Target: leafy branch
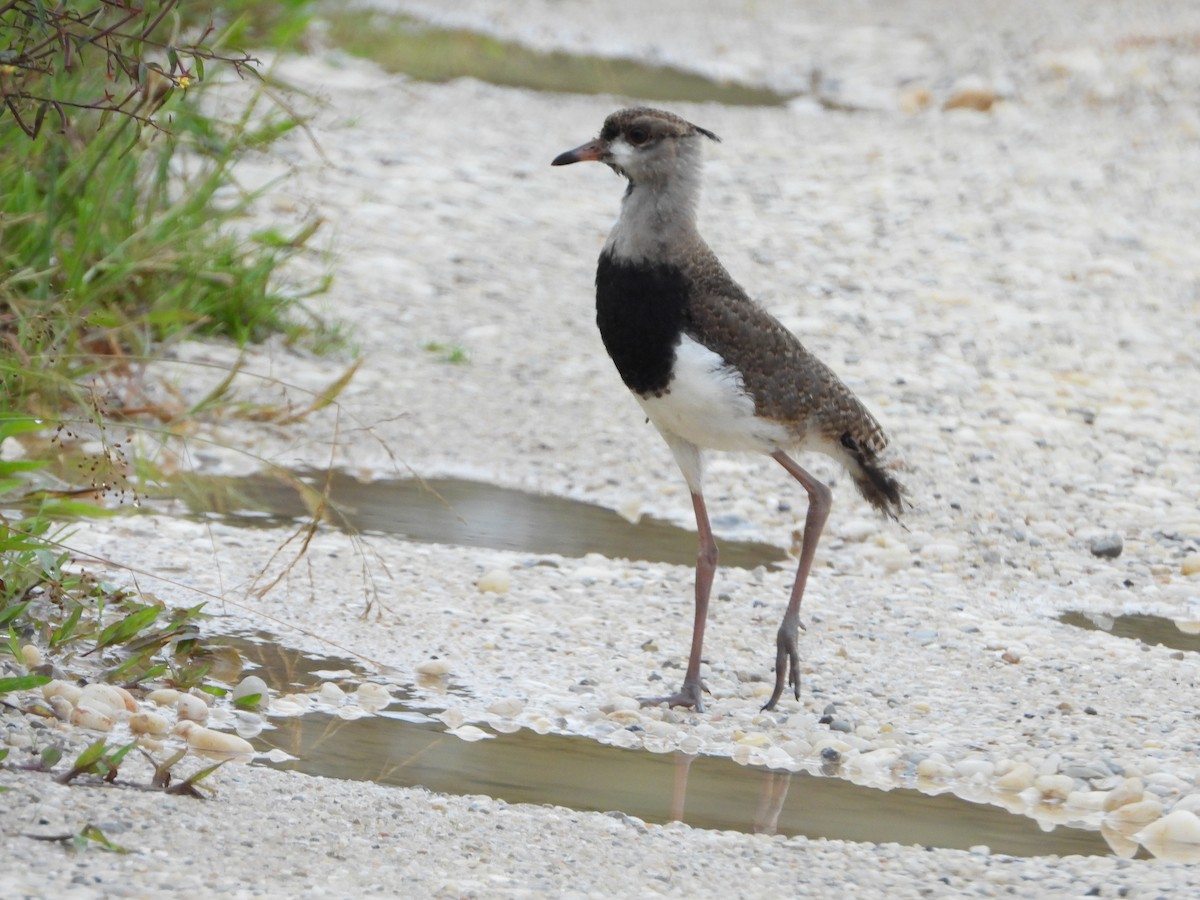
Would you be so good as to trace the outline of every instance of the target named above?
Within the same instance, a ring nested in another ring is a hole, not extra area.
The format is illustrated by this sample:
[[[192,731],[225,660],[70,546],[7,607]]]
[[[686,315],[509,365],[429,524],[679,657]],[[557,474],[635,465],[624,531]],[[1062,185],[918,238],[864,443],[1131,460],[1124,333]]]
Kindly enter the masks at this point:
[[[0,0],[0,33],[8,36],[7,46],[0,50],[0,119],[7,112],[30,139],[38,136],[49,111],[53,110],[63,131],[70,127],[70,111],[91,110],[106,116],[114,114],[157,127],[153,114],[173,88],[185,89],[204,78],[206,61],[230,65],[238,75],[254,74],[258,60],[243,52],[229,54],[213,48],[216,26],[208,22],[196,40],[180,42],[178,0],[94,0],[90,3],[49,5],[39,0]],[[169,38],[159,36],[169,18],[172,28]]]

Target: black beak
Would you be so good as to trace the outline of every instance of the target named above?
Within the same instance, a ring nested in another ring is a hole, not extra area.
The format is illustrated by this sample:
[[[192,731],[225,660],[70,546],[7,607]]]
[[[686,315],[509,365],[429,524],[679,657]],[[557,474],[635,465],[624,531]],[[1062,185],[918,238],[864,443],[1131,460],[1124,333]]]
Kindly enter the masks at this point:
[[[601,159],[604,153],[603,144],[598,138],[559,155],[552,161],[551,166],[561,166],[583,161],[597,161]]]

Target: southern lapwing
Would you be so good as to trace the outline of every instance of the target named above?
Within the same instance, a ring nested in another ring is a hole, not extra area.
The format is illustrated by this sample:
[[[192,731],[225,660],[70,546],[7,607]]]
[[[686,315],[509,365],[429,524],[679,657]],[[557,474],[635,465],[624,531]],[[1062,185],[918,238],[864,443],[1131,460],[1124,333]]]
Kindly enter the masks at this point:
[[[809,499],[797,574],[778,635],[774,690],[763,710],[774,709],[787,684],[800,697],[798,638],[799,609],[820,536],[831,505],[831,490],[787,455],[794,450],[816,450],[844,465],[864,497],[878,510],[895,519],[902,511],[904,490],[882,460],[888,440],[878,423],[852,392],[785,327],[748,296],[724,268],[697,230],[696,209],[700,186],[702,141],[718,136],[669,112],[638,106],[609,115],[598,137],[553,159],[553,166],[599,160],[628,180],[620,214],[600,255],[596,279],[597,322],[604,344],[624,382],[667,443],[690,489],[698,530],[694,629],[688,666],[681,689],[673,695],[642,701],[703,709],[700,667],[708,603],[718,556],[702,492],[704,450],[751,451],[769,454],[806,489]]]

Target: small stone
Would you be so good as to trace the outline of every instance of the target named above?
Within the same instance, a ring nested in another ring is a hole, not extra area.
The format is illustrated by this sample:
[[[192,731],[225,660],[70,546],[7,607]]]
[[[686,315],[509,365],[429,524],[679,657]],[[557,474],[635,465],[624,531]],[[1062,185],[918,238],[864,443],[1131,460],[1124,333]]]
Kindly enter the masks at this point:
[[[770,738],[763,732],[751,732],[747,733],[743,732],[735,731],[733,735],[734,742],[740,745],[750,747],[767,747],[770,743]]]
[[[1123,805],[1107,813],[1104,820],[1113,825],[1148,823],[1160,817],[1163,812],[1163,804],[1156,799],[1150,798]]]
[[[318,694],[320,701],[327,704],[335,706],[339,706],[346,700],[346,693],[336,684],[328,681],[321,684]]]
[[[1103,810],[1108,794],[1104,791],[1072,791],[1066,795],[1065,805],[1077,809],[1098,812]]]
[[[1046,801],[1059,802],[1065,801],[1068,796],[1075,790],[1075,780],[1069,776],[1058,774],[1040,776],[1035,780],[1034,785]]]
[[[209,708],[203,700],[190,694],[180,694],[175,701],[177,719],[195,722],[203,722],[207,720],[209,713]]]
[[[82,694],[82,688],[72,683],[61,680],[54,680],[42,686],[42,692],[43,698],[49,701],[56,697],[61,697],[73,706],[77,703]]]
[[[915,114],[928,108],[932,105],[934,98],[932,93],[927,87],[919,86],[903,91],[899,97],[899,106],[902,112],[909,114]]]
[[[146,699],[158,706],[173,706],[181,694],[178,690],[172,689],[157,689],[146,695]]]
[[[269,689],[266,683],[260,676],[251,675],[242,679],[233,689],[230,694],[230,699],[235,702],[258,694],[259,698],[254,708],[264,708],[269,702]]]
[[[1065,766],[1061,770],[1062,774],[1075,778],[1087,780],[1104,778],[1113,774],[1105,768],[1101,768],[1099,765],[1085,764],[1070,764]]]
[[[23,663],[27,668],[33,668],[42,664],[42,655],[40,650],[36,645],[30,644],[26,644],[21,647],[21,655]]]
[[[942,542],[934,542],[926,545],[921,549],[920,554],[923,559],[941,562],[948,562],[956,559],[962,554],[958,544],[948,541]]]
[[[444,659],[432,659],[419,663],[416,667],[417,674],[432,676],[442,676],[448,674],[451,670],[451,666],[448,660]]]
[[[56,717],[60,721],[69,722],[75,708],[64,696],[56,695],[49,698],[48,702]]]
[[[1140,801],[1144,795],[1144,784],[1139,778],[1126,778],[1119,786],[1108,792],[1108,798],[1105,802],[1104,807],[1105,811],[1113,811],[1124,805]]]
[[[467,742],[475,742],[481,740],[495,738],[495,735],[490,734],[475,726],[471,725],[463,725],[457,728],[448,730],[447,733],[451,734]]]
[[[852,724],[844,720],[834,720],[829,726],[831,730],[844,733],[850,733],[854,730]]]
[[[927,757],[918,763],[916,769],[919,778],[928,779],[949,779],[953,774],[954,770],[945,762],[932,757]]]
[[[124,712],[126,707],[124,698],[120,692],[110,685],[98,683],[92,683],[84,686],[75,706],[84,707],[96,710],[110,716],[114,716],[119,712]]]
[[[995,766],[991,761],[983,759],[962,759],[955,763],[953,767],[955,775],[961,778],[971,778],[976,776],[989,777],[994,773]]]
[[[365,682],[356,689],[355,696],[358,704],[362,707],[376,712],[385,708],[393,702],[393,698],[389,690],[385,685],[374,682]]]
[[[504,594],[511,588],[511,577],[509,571],[498,569],[493,569],[483,574],[476,582],[477,589],[482,593]]]
[[[1200,793],[1192,793],[1181,798],[1174,804],[1173,811],[1180,810],[1186,810],[1195,813],[1200,814]]]
[[[73,709],[70,715],[70,723],[79,727],[96,731],[108,732],[112,730],[114,724],[112,716],[93,708],[82,706]]]
[[[518,715],[523,711],[525,704],[523,700],[509,697],[500,699],[494,702],[488,707],[488,711],[494,715],[506,717],[512,717]]]
[[[1032,787],[1037,776],[1036,770],[1029,763],[1018,762],[1007,772],[996,779],[996,787],[1001,790],[1018,793]]]
[[[128,723],[132,733],[139,734],[164,735],[170,732],[170,724],[166,718],[154,712],[139,712],[130,716]]]
[[[995,91],[988,87],[980,86],[978,87],[964,87],[954,92],[943,106],[943,110],[967,109],[983,112],[990,111],[998,98]]]
[[[1134,839],[1145,845],[1160,842],[1173,842],[1195,844],[1200,844],[1200,818],[1188,810],[1177,810],[1151,823],[1134,835]]]
[[[176,728],[176,732],[184,737],[189,747],[209,755],[217,755],[225,757],[248,756],[253,754],[254,748],[249,742],[237,735],[210,729],[190,721],[184,721]]]
[[[1120,534],[1113,533],[1092,539],[1089,548],[1091,553],[1096,557],[1113,559],[1120,556],[1123,550],[1123,539]]]
[[[1186,577],[1190,577],[1200,575],[1200,554],[1191,554],[1184,559],[1181,564],[1181,573]]]

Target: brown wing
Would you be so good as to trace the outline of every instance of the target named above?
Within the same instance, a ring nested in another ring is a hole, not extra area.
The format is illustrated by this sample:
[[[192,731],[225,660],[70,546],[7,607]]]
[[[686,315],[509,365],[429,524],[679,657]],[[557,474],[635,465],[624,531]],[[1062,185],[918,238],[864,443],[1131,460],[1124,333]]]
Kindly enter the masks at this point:
[[[689,271],[694,286],[687,329],[690,335],[739,370],[746,388],[755,401],[757,415],[785,424],[799,441],[815,437],[836,450],[864,497],[883,513],[895,517],[902,511],[903,488],[879,460],[888,444],[888,437],[866,407],[838,377],[775,318],[747,296],[709,251]]]

